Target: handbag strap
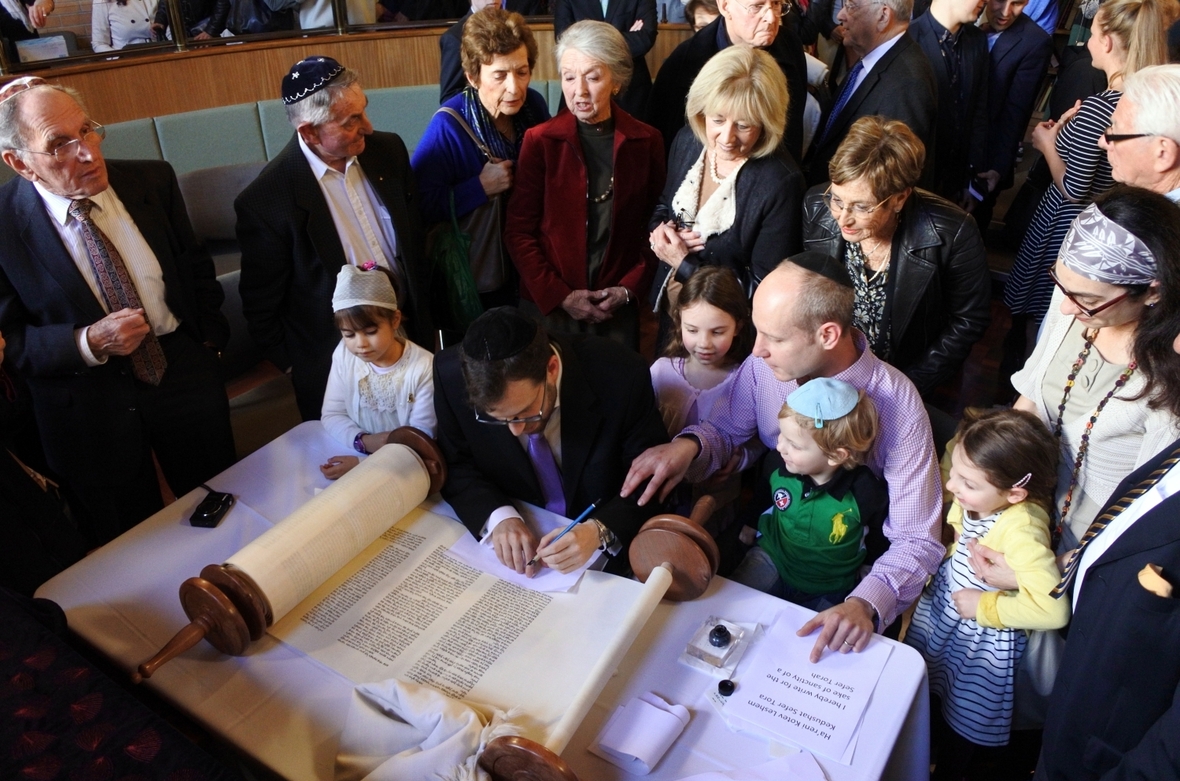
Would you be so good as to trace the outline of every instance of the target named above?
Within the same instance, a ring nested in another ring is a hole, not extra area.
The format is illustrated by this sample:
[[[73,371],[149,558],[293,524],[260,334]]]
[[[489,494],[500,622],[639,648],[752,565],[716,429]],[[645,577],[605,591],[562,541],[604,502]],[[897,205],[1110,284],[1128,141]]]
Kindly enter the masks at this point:
[[[439,108],[436,113],[445,113],[453,118],[469,136],[483,154],[488,158],[489,162],[500,162],[491,154],[490,150],[482,140],[478,137],[465,119],[460,113],[449,107],[444,106]]]

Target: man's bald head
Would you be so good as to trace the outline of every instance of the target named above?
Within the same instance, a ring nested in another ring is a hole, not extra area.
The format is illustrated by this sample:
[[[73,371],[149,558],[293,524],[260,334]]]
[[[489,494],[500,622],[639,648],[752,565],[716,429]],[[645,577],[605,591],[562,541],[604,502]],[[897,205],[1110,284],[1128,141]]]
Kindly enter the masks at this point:
[[[52,193],[73,199],[89,197],[107,189],[108,183],[105,162],[100,148],[101,136],[95,131],[96,127],[74,92],[58,85],[42,84],[11,96],[0,104],[0,154],[8,165],[21,176],[44,187]]]
[[[787,259],[763,279],[754,296],[752,317],[757,333],[753,354],[764,361],[779,381],[788,381],[810,376],[822,376],[831,360],[833,351],[850,337],[853,296],[852,288]]]

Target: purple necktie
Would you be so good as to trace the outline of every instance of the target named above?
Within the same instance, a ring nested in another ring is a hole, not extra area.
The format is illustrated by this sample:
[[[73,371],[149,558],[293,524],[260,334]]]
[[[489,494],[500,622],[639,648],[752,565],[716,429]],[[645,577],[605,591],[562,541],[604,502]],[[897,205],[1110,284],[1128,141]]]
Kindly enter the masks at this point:
[[[543,493],[546,510],[561,516],[566,515],[566,505],[561,477],[551,448],[543,432],[528,434],[528,453]]]
[[[94,221],[90,213],[94,203],[88,199],[80,199],[72,202],[67,212],[80,224],[88,256],[109,311],[113,313],[125,308],[143,308],[138,292],[116,247]],[[150,331],[130,357],[134,376],[142,381],[158,387],[168,364],[164,352],[154,332]]]

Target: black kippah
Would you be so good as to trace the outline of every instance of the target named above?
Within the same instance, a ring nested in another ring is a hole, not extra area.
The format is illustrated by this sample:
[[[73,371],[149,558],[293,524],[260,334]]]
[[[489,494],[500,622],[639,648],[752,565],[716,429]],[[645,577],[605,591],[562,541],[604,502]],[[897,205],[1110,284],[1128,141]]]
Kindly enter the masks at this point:
[[[509,305],[488,310],[471,323],[462,343],[465,355],[471,359],[481,361],[496,361],[510,358],[522,352],[531,344],[537,333],[538,324],[518,309]]]
[[[788,257],[787,260],[805,269],[820,275],[847,288],[853,288],[853,283],[845,266],[832,256],[822,252],[812,250],[808,250]]]
[[[288,105],[298,102],[326,87],[332,80],[344,70],[343,66],[333,58],[322,56],[313,56],[304,59],[292,66],[288,74],[283,78],[281,90],[283,102]]]

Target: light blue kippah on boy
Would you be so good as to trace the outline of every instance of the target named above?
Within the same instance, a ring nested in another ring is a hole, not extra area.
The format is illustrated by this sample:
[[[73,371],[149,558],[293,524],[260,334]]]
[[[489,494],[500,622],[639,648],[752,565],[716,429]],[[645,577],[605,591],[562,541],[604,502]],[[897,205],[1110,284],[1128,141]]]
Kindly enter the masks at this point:
[[[815,378],[805,383],[787,397],[787,403],[790,408],[802,415],[813,417],[815,428],[823,428],[825,422],[843,417],[851,412],[858,404],[859,394],[855,387],[844,381],[828,378]]]

